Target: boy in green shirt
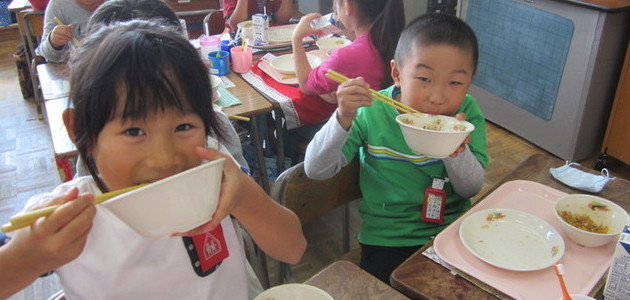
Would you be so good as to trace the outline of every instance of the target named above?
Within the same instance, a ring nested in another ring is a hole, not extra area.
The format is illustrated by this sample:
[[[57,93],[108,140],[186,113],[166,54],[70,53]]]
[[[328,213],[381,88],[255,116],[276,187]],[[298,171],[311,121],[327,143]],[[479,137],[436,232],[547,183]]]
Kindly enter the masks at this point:
[[[388,284],[391,271],[472,206],[469,198],[479,192],[483,184],[487,164],[485,119],[475,99],[466,94],[476,69],[478,53],[477,39],[471,28],[458,18],[442,14],[426,14],[411,22],[402,33],[391,66],[394,85],[379,92],[425,113],[454,116],[473,124],[475,129],[459,148],[448,158],[436,159],[414,153],[407,145],[395,118],[399,113],[396,109],[379,101],[373,101],[366,82],[361,78],[351,79],[340,85],[337,91],[339,106],[335,114],[317,134],[308,146],[305,159],[305,169],[308,176],[315,179],[327,179],[358,155],[360,163],[360,186],[363,196],[358,210],[363,220],[358,238],[362,248],[361,267]],[[437,196],[437,206],[427,207],[426,197],[430,194]],[[426,211],[437,211],[437,216]]]

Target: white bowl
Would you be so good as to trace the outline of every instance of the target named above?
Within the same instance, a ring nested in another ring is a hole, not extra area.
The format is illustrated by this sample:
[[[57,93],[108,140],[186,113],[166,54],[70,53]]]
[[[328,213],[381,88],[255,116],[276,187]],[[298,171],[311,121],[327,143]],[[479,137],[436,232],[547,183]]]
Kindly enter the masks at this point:
[[[288,28],[278,28],[270,27],[268,33],[268,41],[272,43],[286,43],[291,42],[293,33],[294,27]]]
[[[627,212],[618,205],[611,201],[603,198],[587,194],[569,194],[558,199],[555,205],[554,210],[556,216],[562,225],[564,231],[570,240],[584,247],[597,247],[605,245],[618,239],[625,225],[630,225],[630,218]],[[602,226],[608,226],[608,233],[597,233],[584,230],[571,225],[560,216],[560,211],[567,211],[575,215],[587,215],[596,224]]]
[[[303,284],[284,284],[276,286],[264,291],[253,299],[256,300],[297,300],[295,299],[304,300],[335,300],[328,293],[314,286]]]
[[[270,62],[270,66],[279,72],[285,74],[295,74],[295,68],[293,60],[293,54],[286,54],[273,58]],[[311,67],[314,68],[318,66],[322,63],[322,59],[316,55],[307,54],[307,58]]]
[[[212,101],[214,102],[219,100],[220,95],[218,91],[218,87],[221,85],[222,81],[220,77],[215,75],[210,75],[211,84],[212,88]]]
[[[344,38],[336,37],[325,37],[318,39],[316,42],[317,47],[321,50],[325,51],[327,55],[330,55],[331,51],[338,48],[344,47],[350,44],[352,42],[349,40]]]
[[[188,231],[210,220],[216,208],[218,201],[224,161],[226,161],[222,158],[201,165],[113,198],[100,204],[109,210],[125,223],[143,236],[153,238],[170,236],[175,233]]]
[[[450,156],[461,145],[464,140],[474,129],[474,125],[466,121],[462,121],[452,117],[439,115],[422,114],[402,114],[397,116],[396,119],[401,129],[403,135],[407,144],[414,153],[434,158],[444,158]],[[438,130],[426,129],[422,127],[430,127],[437,122],[441,122],[441,128]]]
[[[237,28],[240,29],[241,29],[241,35],[242,35],[244,39],[253,39],[253,24],[251,20],[247,20],[249,21],[244,21],[237,24]]]

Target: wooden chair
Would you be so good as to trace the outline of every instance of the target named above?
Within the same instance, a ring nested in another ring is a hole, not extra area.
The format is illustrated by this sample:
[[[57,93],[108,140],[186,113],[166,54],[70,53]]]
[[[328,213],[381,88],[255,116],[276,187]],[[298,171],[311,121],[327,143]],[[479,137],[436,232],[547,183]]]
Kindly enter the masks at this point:
[[[204,34],[208,36],[213,35],[220,34],[224,31],[225,25],[225,20],[222,9],[217,9],[207,14],[204,18],[203,22],[204,30]]]
[[[317,180],[309,179],[305,174],[303,162],[295,165],[283,172],[272,186],[270,194],[273,199],[293,211],[299,218],[302,224],[318,218],[335,208],[342,206],[342,226],[343,252],[348,253],[350,247],[349,228],[349,214],[348,203],[361,197],[359,185],[359,164],[357,158],[349,164],[343,168],[332,178],[325,180]],[[280,263],[278,279],[284,282],[295,282],[288,264]]]
[[[43,96],[37,73],[37,65],[46,62],[44,58],[36,54],[35,50],[41,42],[43,34],[44,22],[44,11],[39,11],[28,10],[19,12],[19,16],[23,21],[27,43],[26,47],[28,51],[27,54],[29,61],[29,67],[31,79],[33,86],[34,97],[37,108],[38,115],[38,119],[43,119],[42,104],[43,106]]]

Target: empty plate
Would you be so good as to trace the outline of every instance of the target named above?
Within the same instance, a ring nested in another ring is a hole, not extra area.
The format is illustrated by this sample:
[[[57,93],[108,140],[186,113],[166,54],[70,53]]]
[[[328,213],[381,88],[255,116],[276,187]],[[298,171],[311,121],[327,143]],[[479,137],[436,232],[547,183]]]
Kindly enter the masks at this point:
[[[275,28],[271,27],[268,32],[268,41],[274,43],[282,43],[291,42],[292,38],[292,35],[294,27],[288,28]]]
[[[525,212],[509,209],[500,209],[496,208],[478,211],[468,216],[461,222],[459,230],[460,238],[466,248],[474,255],[480,259],[496,267],[516,271],[532,271],[546,268],[554,264],[563,256],[565,249],[564,242],[558,231],[545,221],[538,217]]]
[[[295,74],[295,69],[293,59],[293,54],[285,54],[275,58],[270,61],[270,66],[275,69],[279,72],[285,74]],[[307,54],[307,58],[309,62],[311,67],[314,68],[318,66],[322,63],[322,58],[309,54]]]

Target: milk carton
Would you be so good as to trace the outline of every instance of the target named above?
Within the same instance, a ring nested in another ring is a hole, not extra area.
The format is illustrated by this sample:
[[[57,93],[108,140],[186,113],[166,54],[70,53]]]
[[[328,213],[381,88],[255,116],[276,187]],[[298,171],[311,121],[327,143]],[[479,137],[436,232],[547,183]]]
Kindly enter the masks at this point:
[[[609,270],[604,292],[604,298],[607,300],[613,300],[630,299],[630,226],[626,226],[622,232],[616,245],[612,264]]]
[[[254,42],[254,46],[265,46],[268,40],[269,22],[269,16],[264,14],[255,14],[252,16],[253,36]]]
[[[318,29],[322,31],[322,36],[325,36],[333,34],[340,33],[344,28],[342,24],[334,18],[333,13],[328,14],[323,16],[312,21],[311,22],[311,28]]]

